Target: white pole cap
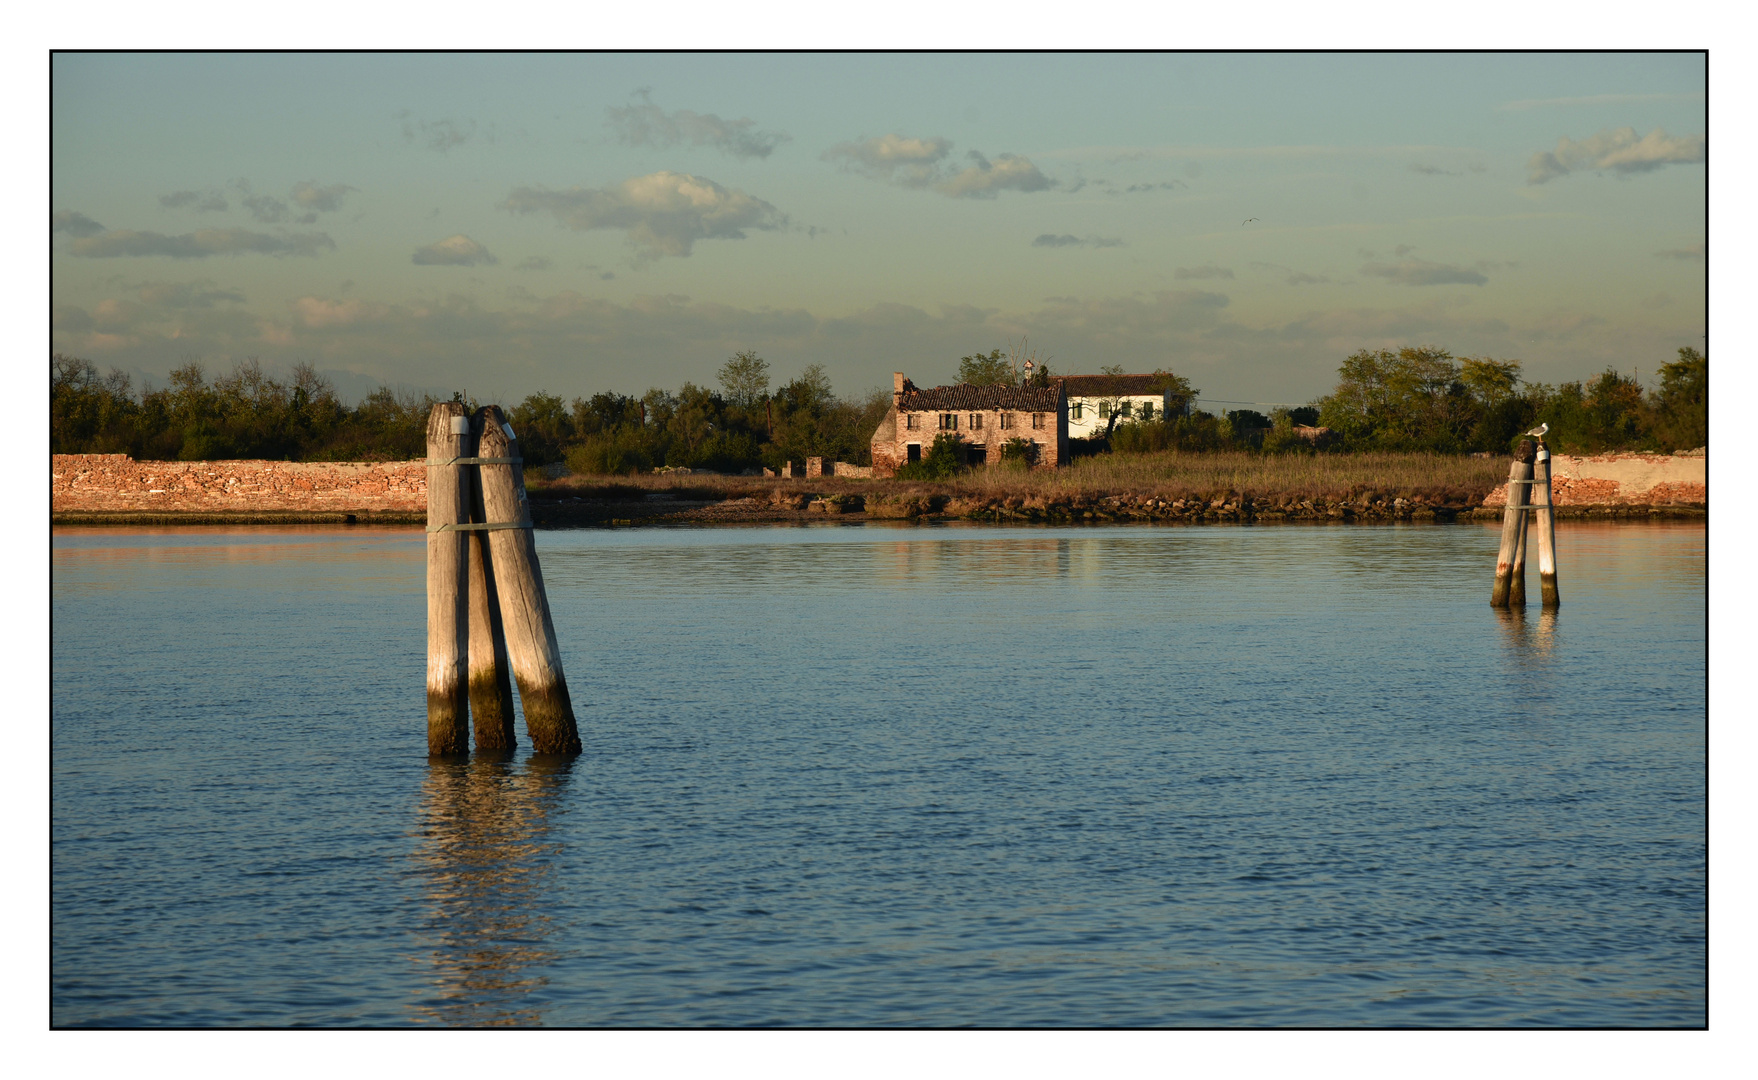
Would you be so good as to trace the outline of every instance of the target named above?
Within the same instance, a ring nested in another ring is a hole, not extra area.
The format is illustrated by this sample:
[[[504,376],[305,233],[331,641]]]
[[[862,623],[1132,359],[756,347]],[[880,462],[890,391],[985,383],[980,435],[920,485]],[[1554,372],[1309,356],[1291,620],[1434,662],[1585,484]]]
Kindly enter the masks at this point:
[[[451,433],[457,435],[461,434],[466,435],[470,433],[470,421],[468,416],[452,416],[450,423],[450,427]]]

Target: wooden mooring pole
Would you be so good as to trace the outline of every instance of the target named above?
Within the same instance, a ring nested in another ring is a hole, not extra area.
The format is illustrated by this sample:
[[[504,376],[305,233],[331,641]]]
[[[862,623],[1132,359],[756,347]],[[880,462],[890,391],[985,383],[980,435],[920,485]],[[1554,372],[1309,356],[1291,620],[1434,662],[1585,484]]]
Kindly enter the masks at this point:
[[[1542,604],[1542,608],[1553,609],[1560,606],[1557,578],[1554,525],[1555,517],[1551,486],[1551,459],[1548,449],[1541,444],[1536,453],[1534,477],[1534,529],[1537,533]]]
[[[1508,607],[1524,608],[1526,601],[1526,568],[1529,528],[1531,517],[1531,511],[1529,506],[1518,514],[1517,539],[1511,576]]]
[[[575,754],[582,748],[562,668],[554,628],[538,562],[516,436],[497,406],[482,409],[478,454],[484,459],[515,459],[479,466],[484,508],[488,521],[489,552],[508,653],[534,751],[541,754]]]
[[[468,751],[468,691],[466,666],[468,653],[469,615],[467,602],[468,562],[468,533],[439,527],[468,522],[470,508],[469,469],[453,460],[466,455],[471,426],[463,404],[444,401],[433,406],[427,426],[427,466],[428,530],[426,538],[427,569],[428,645],[427,661],[428,747],[430,755],[459,755]]]
[[[468,679],[470,704],[477,751],[509,751],[516,747],[515,724],[509,663],[487,530],[470,530]],[[487,523],[479,468],[469,467],[472,523]],[[470,450],[474,455],[482,431],[486,410],[480,408],[471,420]]]
[[[1537,448],[1536,443],[1528,439],[1521,443],[1510,466],[1508,492],[1491,602],[1493,607],[1509,607],[1512,599],[1515,563],[1519,557],[1527,505],[1527,490],[1533,475],[1533,465]],[[1522,580],[1520,593],[1522,604],[1524,600],[1524,584]]]

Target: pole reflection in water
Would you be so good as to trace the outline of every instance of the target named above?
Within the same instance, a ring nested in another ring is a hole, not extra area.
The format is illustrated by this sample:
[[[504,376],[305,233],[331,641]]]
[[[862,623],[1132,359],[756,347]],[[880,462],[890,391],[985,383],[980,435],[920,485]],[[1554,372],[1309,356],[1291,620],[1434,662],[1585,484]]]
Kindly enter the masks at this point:
[[[1559,610],[1553,608],[1544,610],[1534,619],[1529,619],[1523,607],[1491,609],[1502,624],[1503,640],[1511,660],[1517,663],[1521,660],[1550,659],[1558,643]]]
[[[410,1006],[418,1022],[465,1027],[538,1025],[543,1021],[542,991],[549,979],[541,973],[558,958],[552,942],[557,928],[548,908],[558,843],[551,838],[551,820],[567,787],[573,758],[531,757],[520,763],[507,756],[478,755],[467,761],[434,759],[423,784],[416,876],[423,881],[430,910],[418,935],[432,946],[420,959],[433,965],[426,992]]]

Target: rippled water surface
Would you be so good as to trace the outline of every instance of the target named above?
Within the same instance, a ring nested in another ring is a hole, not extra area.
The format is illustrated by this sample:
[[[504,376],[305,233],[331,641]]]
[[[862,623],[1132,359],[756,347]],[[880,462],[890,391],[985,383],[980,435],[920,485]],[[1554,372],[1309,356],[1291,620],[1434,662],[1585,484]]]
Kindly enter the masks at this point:
[[[59,1025],[1702,1025],[1705,1021],[1705,531],[1699,526],[1564,526],[1559,532],[1564,608],[1500,617],[1488,605],[1495,527],[1042,528],[866,526],[539,532],[538,542],[586,750],[579,758],[429,762],[425,755],[423,550],[420,532],[364,529],[63,530],[53,536],[52,1021]]]

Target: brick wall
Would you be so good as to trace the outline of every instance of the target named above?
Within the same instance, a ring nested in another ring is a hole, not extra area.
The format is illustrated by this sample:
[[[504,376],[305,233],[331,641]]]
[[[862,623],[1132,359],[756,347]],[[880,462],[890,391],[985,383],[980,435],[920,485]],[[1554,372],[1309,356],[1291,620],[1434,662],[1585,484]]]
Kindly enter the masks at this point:
[[[377,463],[300,463],[254,460],[202,462],[135,461],[126,455],[52,455],[52,512],[209,512],[426,511],[426,469],[421,461]]]
[[[998,464],[1002,459],[1002,447],[1009,439],[1020,438],[1036,442],[1039,447],[1036,467],[1051,468],[1068,463],[1068,420],[1066,411],[1040,413],[1044,427],[1033,429],[1031,412],[1005,410],[1013,426],[1002,428],[1003,410],[967,410],[955,412],[958,428],[950,433],[962,436],[967,449],[972,445],[983,445],[986,464]],[[939,433],[940,412],[903,412],[894,408],[875,433],[871,444],[873,476],[890,477],[908,461],[908,445],[919,444],[921,456],[926,456]]]

